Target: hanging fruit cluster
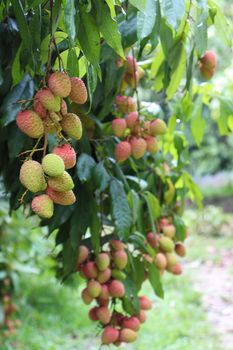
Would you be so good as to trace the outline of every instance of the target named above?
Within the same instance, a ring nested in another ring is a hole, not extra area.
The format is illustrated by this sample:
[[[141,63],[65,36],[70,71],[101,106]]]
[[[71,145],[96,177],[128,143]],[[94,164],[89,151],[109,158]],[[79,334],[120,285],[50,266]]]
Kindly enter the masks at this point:
[[[212,78],[215,73],[217,65],[217,58],[216,54],[212,51],[206,51],[204,55],[200,58],[200,64],[199,66],[200,72],[204,79],[208,80]]]
[[[74,186],[73,180],[67,170],[74,167],[76,163],[76,152],[65,137],[68,137],[78,141],[82,136],[82,124],[78,116],[73,113],[68,113],[65,98],[77,104],[84,104],[87,100],[87,90],[83,81],[77,77],[70,78],[66,73],[58,71],[51,74],[48,79],[48,86],[41,89],[36,93],[33,99],[33,109],[26,109],[18,113],[16,120],[17,125],[22,132],[34,139],[38,139],[36,145],[22,165],[20,171],[20,180],[23,186],[32,193],[40,193],[33,198],[31,205],[32,210],[42,218],[52,218],[54,210],[54,204],[67,205],[72,205],[76,200],[73,190]],[[48,134],[53,134],[57,136],[58,144],[51,153],[47,154],[47,138]],[[43,151],[42,161],[33,160],[32,157],[39,150]],[[40,149],[35,149],[43,136],[44,138],[44,146]]]

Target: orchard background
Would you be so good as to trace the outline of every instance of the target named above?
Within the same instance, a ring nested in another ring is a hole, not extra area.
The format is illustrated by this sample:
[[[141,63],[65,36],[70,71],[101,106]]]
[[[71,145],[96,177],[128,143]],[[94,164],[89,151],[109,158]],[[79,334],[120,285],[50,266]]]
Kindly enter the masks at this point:
[[[233,247],[232,232],[232,149],[233,111],[231,75],[232,71],[232,24],[233,8],[230,1],[140,0],[121,1],[61,0],[39,1],[3,0],[0,5],[0,84],[1,148],[0,275],[0,343],[2,349],[80,349],[86,346],[91,349],[99,349],[105,343],[140,350],[150,347],[158,349],[231,349],[232,339],[232,266]],[[72,167],[54,156],[54,148],[60,150],[64,144],[72,150]],[[33,160],[37,169],[21,170]]]

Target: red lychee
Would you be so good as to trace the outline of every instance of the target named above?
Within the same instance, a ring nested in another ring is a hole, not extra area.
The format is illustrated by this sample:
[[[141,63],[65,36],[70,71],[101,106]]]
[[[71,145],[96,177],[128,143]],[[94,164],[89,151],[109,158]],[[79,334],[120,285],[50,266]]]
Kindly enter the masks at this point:
[[[117,280],[112,280],[109,285],[109,292],[112,297],[117,298],[122,298],[125,294],[125,288],[122,282]]]
[[[39,115],[35,112],[31,110],[26,110],[19,112],[16,118],[16,123],[18,127],[21,131],[27,135],[32,138],[38,138],[42,136],[44,132],[44,126],[42,121]]]
[[[184,244],[180,242],[176,243],[175,247],[175,251],[178,256],[183,257],[186,255],[186,250]]]
[[[214,69],[216,67],[217,63],[217,58],[216,54],[212,51],[206,51],[205,53],[200,59],[201,64],[207,68],[208,69]]]
[[[121,118],[117,118],[112,121],[112,129],[115,136],[119,137],[123,137],[127,126],[126,121],[125,119]]]
[[[111,270],[112,269],[108,268],[107,269],[103,271],[99,271],[97,277],[98,282],[102,284],[107,282],[110,279],[111,275]]]
[[[138,331],[140,327],[140,323],[139,319],[135,316],[130,316],[132,317],[127,317],[123,319],[122,323],[122,327],[125,328],[132,329],[134,331]]]
[[[125,268],[127,264],[128,260],[128,256],[126,252],[123,250],[119,250],[121,251],[117,251],[112,254],[114,265],[115,263],[115,267],[121,270]]]
[[[98,319],[97,312],[96,312],[98,308],[99,307],[94,307],[90,309],[89,312],[89,316],[90,320],[94,321],[98,321]]]
[[[111,248],[112,248],[117,251],[122,250],[126,249],[125,248],[125,244],[122,242],[118,240],[111,240],[110,243]]]
[[[106,300],[108,300],[110,295],[109,293],[108,286],[104,284],[101,286],[101,291],[99,297],[100,298]]]
[[[126,115],[125,119],[127,124],[127,127],[131,129],[132,130],[138,122],[139,119],[138,112],[134,111],[136,112],[130,112],[130,113]]]
[[[72,190],[71,191],[61,192],[56,191],[49,187],[48,187],[46,191],[46,194],[52,199],[54,203],[62,205],[71,205],[75,203],[76,199],[76,198]]]
[[[116,342],[119,337],[119,331],[113,327],[111,326],[107,326],[103,331],[101,338],[102,344],[108,345],[113,343]]]
[[[99,296],[101,292],[101,286],[99,282],[94,280],[92,280],[88,282],[87,289],[88,293],[92,298],[96,298],[99,297]]]
[[[33,107],[34,111],[43,119],[46,118],[47,112],[46,110],[38,99],[34,99],[33,103]]]
[[[59,156],[63,159],[65,165],[65,169],[69,169],[74,167],[76,163],[76,153],[73,147],[70,146],[70,144],[64,144],[60,146],[56,146],[51,152]]]
[[[88,291],[86,287],[85,289],[83,289],[82,293],[81,297],[82,295],[82,299],[85,304],[88,305],[93,301],[93,297],[90,296]]]
[[[89,255],[89,249],[84,245],[80,245],[78,251],[78,253],[77,264],[81,264],[86,261]]]
[[[141,296],[139,297],[140,309],[145,310],[150,310],[152,307],[152,303],[150,299],[145,296]]]
[[[115,150],[115,157],[117,161],[122,162],[126,160],[130,157],[131,153],[131,144],[129,142],[125,141],[122,141],[117,144],[116,143]]]
[[[182,266],[179,264],[177,264],[172,266],[167,270],[170,272],[175,275],[181,275],[182,273]]]
[[[158,245],[158,241],[154,232],[149,232],[148,234],[147,232],[146,239],[147,241],[152,248],[156,248]]]
[[[133,137],[130,141],[132,153],[132,155],[135,159],[139,159],[142,158],[146,151],[147,147],[146,141],[142,138]]]
[[[150,126],[150,133],[152,136],[163,135],[167,132],[167,128],[166,124],[163,120],[159,119],[155,119],[151,121]]]
[[[31,205],[32,210],[38,215],[43,218],[49,219],[50,218],[53,216],[54,208],[53,202],[48,195],[44,194],[40,195],[39,195],[33,198]]]
[[[160,270],[164,270],[167,266],[167,260],[166,256],[162,253],[159,252],[159,254],[158,252],[155,258],[155,263],[158,269]]]
[[[106,306],[101,306],[97,308],[96,313],[97,316],[100,322],[105,325],[109,323],[111,319],[111,314],[109,310]]]
[[[163,231],[164,235],[170,238],[173,238],[175,236],[176,230],[175,226],[171,224],[167,225],[166,224],[163,228]]]
[[[106,253],[101,253],[96,257],[95,261],[99,271],[103,271],[107,269],[109,267],[110,261],[109,255]]]
[[[139,317],[140,323],[144,323],[145,322],[147,318],[146,313],[144,310],[140,310],[139,315]]]
[[[151,136],[147,136],[146,138],[145,136],[145,140],[147,145],[147,151],[151,153],[156,153],[160,150],[159,149],[158,143],[155,137]]]
[[[137,333],[131,329],[125,328],[123,328],[120,332],[119,340],[122,342],[129,343],[134,342],[137,338]]]
[[[71,83],[71,91],[69,95],[70,100],[78,104],[84,104],[87,100],[88,94],[87,96],[87,91],[86,87],[84,83],[81,78],[75,77],[73,77],[70,79]]]
[[[68,76],[68,75],[63,72],[55,72],[51,74],[48,80],[48,85],[53,94],[62,97],[66,97],[70,94],[71,90],[71,82],[69,77]]]
[[[137,109],[137,104],[135,100],[132,97],[128,96],[116,96],[116,97],[115,101],[118,108],[120,112],[125,113],[127,113],[138,110]]]
[[[93,261],[91,261],[87,262],[83,267],[82,270],[84,275],[87,279],[96,278],[97,276],[98,271],[96,265]]]
[[[50,89],[46,88],[39,90],[36,94],[34,98],[35,100],[39,100],[45,109],[46,109],[52,112],[59,112],[61,108],[61,100],[59,96],[55,96],[51,91]]]

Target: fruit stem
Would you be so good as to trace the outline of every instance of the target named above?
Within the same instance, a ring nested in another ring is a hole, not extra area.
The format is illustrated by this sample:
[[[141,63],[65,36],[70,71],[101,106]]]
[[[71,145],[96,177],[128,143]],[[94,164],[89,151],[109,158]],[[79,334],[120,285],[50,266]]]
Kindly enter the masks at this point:
[[[26,195],[28,191],[28,189],[26,190],[25,191],[19,199],[20,204],[22,204],[25,196],[26,196]]]

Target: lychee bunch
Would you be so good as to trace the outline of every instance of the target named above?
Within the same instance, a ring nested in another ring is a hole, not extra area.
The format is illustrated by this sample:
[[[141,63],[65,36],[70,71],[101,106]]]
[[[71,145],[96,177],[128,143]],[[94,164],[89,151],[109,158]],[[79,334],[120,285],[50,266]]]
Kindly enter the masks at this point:
[[[44,146],[46,148],[47,143],[46,139],[48,134],[53,134],[57,137],[59,145],[54,148],[50,154],[46,154],[47,148],[43,150],[43,158],[41,162],[32,160],[32,156],[37,150],[35,146],[21,167],[20,172],[20,180],[23,186],[29,191],[38,194],[32,199],[31,207],[33,211],[43,218],[51,218],[54,211],[54,204],[67,205],[73,204],[76,200],[73,190],[74,184],[70,174],[65,170],[73,168],[76,164],[76,152],[68,142],[63,134],[64,133],[69,137],[79,141],[82,136],[82,124],[78,116],[73,113],[68,113],[66,101],[63,98],[69,98],[71,102],[82,104],[87,101],[87,90],[83,81],[75,76],[71,78],[64,72],[52,72],[48,78],[47,85],[38,91],[33,98],[33,110],[29,109],[19,112],[16,118],[16,122],[19,129],[31,138],[39,139],[36,145],[40,143],[40,138],[45,137]],[[66,143],[62,143],[62,140],[66,140]]]
[[[217,62],[217,58],[216,54],[212,51],[206,51],[204,55],[200,58],[200,63],[199,68],[202,76],[207,80],[211,79],[214,74],[216,70]]]
[[[136,60],[133,56],[129,55],[128,55],[125,62],[126,63],[122,62],[122,65],[125,65],[125,73],[123,77],[121,82],[120,91],[124,91],[127,87],[135,88],[137,85],[139,81],[143,76],[145,73],[143,69],[139,66]],[[120,66],[118,65],[117,65],[118,67]]]
[[[140,311],[138,315],[130,315],[124,311],[116,309],[122,302],[125,295],[125,287],[123,282],[126,277],[126,269],[128,262],[128,256],[126,247],[124,243],[118,240],[111,240],[105,250],[96,255],[92,254],[86,246],[80,245],[77,258],[77,270],[86,281],[86,285],[81,294],[84,303],[88,305],[95,302],[95,306],[92,307],[89,312],[89,318],[94,321],[98,321],[102,329],[101,339],[102,343],[107,345],[111,344],[118,345],[122,343],[129,343],[135,341],[137,337],[137,331],[139,330],[141,323],[145,322],[146,318],[145,311],[151,309],[152,305],[151,301],[146,297],[139,297]]]
[[[123,117],[115,118],[112,122],[112,128],[113,134],[117,137],[122,139],[115,147],[115,157],[117,161],[122,162],[126,160],[131,156],[136,159],[142,158],[146,152],[155,153],[159,151],[158,143],[156,137],[162,135],[164,135],[167,131],[167,127],[164,121],[158,118],[151,120],[147,120],[146,121],[144,117],[140,117],[139,113],[135,110],[128,113]],[[118,106],[119,113],[123,111],[122,108]],[[125,96],[118,96],[119,99]],[[115,103],[117,104],[117,98]]]
[[[170,217],[169,219],[164,217],[160,219],[159,224],[159,233],[151,232],[147,233],[146,238],[146,244],[153,248],[156,254],[154,260],[149,254],[144,254],[144,258],[147,262],[154,263],[160,272],[161,276],[165,271],[167,271],[175,275],[180,275],[182,272],[182,267],[177,258],[178,257],[183,257],[186,255],[186,251],[184,243],[179,241],[176,234],[176,229],[172,222],[172,220]]]

